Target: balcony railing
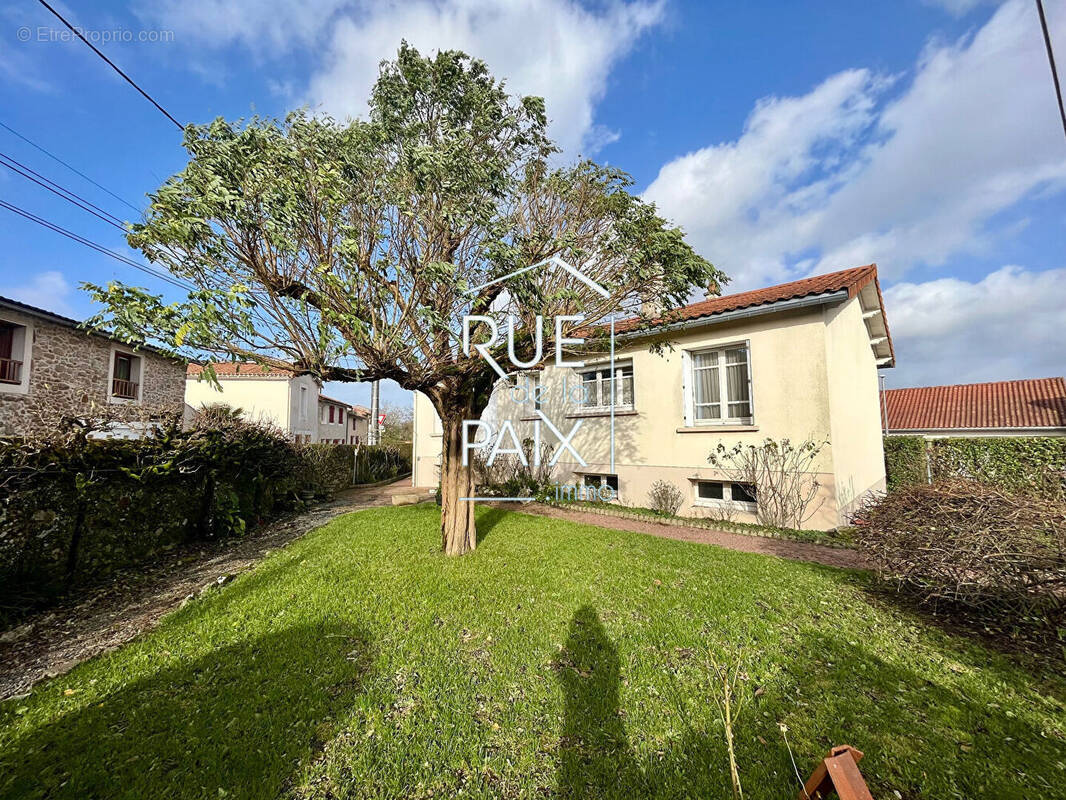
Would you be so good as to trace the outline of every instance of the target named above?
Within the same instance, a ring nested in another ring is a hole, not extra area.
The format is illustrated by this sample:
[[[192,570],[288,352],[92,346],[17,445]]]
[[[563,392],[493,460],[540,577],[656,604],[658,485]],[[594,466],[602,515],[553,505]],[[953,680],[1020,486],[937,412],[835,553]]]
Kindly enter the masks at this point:
[[[113,381],[112,393],[114,397],[124,399],[137,399],[137,394],[138,384],[132,381],[115,378]]]
[[[21,383],[21,370],[22,362],[17,360],[0,358],[0,382],[5,383],[17,384]]]

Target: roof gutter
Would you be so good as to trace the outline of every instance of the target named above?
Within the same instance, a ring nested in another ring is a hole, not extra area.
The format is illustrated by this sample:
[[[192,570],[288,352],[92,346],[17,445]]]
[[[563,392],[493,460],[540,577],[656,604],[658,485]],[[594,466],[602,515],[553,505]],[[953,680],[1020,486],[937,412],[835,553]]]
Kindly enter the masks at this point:
[[[626,339],[643,337],[665,332],[684,330],[772,313],[776,313],[815,306],[830,305],[846,301],[850,295],[846,289],[833,292],[785,300],[736,310],[721,312],[698,318],[676,322],[649,329],[618,334],[616,339]]]

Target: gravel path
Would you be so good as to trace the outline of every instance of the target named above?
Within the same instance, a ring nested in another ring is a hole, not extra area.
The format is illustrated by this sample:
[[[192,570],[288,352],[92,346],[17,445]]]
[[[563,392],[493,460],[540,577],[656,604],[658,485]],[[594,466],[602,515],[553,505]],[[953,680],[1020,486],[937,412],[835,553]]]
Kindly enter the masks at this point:
[[[185,599],[229,580],[236,574],[251,568],[270,553],[341,515],[369,507],[391,505],[393,495],[413,492],[409,477],[389,485],[351,489],[339,494],[334,500],[302,514],[292,515],[275,521],[239,539],[192,544],[170,551],[150,564],[119,571],[97,586],[88,587],[74,596],[24,620],[20,625],[0,635],[0,699],[26,693],[41,679],[65,673],[79,663],[101,653],[114,650],[155,625],[166,614],[178,608]]]
[[[514,510],[605,528],[643,533],[684,541],[715,545],[737,551],[763,554],[845,568],[862,568],[866,566],[860,553],[854,550],[832,547],[811,543],[719,531],[702,527],[684,527],[573,510],[538,504],[530,504]]]

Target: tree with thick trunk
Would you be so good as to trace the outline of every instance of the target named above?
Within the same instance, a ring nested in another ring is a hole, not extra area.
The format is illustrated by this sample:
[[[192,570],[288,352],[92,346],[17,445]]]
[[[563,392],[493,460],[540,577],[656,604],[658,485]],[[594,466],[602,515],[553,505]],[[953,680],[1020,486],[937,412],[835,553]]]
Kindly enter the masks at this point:
[[[668,307],[683,305],[693,287],[716,287],[724,278],[646,203],[628,191],[631,181],[624,172],[585,161],[565,165],[547,135],[543,99],[510,96],[482,63],[454,50],[426,58],[404,43],[394,61],[384,62],[370,98],[368,119],[340,122],[295,111],[282,122],[257,118],[238,124],[221,120],[184,129],[189,163],[154,193],[144,219],[131,227],[128,240],[152,262],[197,288],[173,304],[144,290],[117,284],[87,287],[106,308],[92,321],[132,340],[158,342],[181,354],[208,362],[206,377],[213,381],[212,360],[248,360],[326,381],[390,380],[428,396],[444,425],[441,471],[443,551],[464,554],[476,544],[472,483],[461,453],[462,421],[482,415],[498,377],[482,357],[465,355],[461,349],[463,315],[486,315],[517,318],[516,352],[525,362],[535,359],[533,332],[538,314],[544,318],[544,360],[553,354],[557,315],[581,315],[558,332],[569,338],[579,329],[598,331],[611,314],[646,309],[652,292]],[[607,290],[608,298],[553,264],[492,284],[495,279],[554,257],[562,258]],[[491,351],[501,363],[507,359],[503,342]]]

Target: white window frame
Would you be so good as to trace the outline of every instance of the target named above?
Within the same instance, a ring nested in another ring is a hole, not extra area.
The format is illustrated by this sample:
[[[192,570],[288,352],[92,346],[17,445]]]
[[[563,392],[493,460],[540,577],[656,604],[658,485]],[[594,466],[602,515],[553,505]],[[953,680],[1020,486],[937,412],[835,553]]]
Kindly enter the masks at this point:
[[[108,376],[106,389],[108,402],[114,404],[136,404],[142,402],[146,378],[146,367],[145,360],[142,355],[122,346],[112,345],[109,354]],[[114,375],[117,353],[131,357],[131,379],[137,386],[135,398],[125,398],[114,395]]]
[[[0,315],[0,321],[22,328],[22,345],[21,352],[16,360],[21,360],[20,377],[20,383],[0,383],[0,393],[17,394],[29,394],[32,357],[32,347],[34,336],[34,327],[32,322],[12,318],[5,315]],[[15,346],[13,341],[12,358],[16,359]]]
[[[707,347],[700,347],[682,351],[684,382],[684,398],[685,422],[688,427],[703,426],[721,426],[754,425],[755,413],[751,348],[749,339],[726,344]],[[719,369],[719,402],[722,412],[721,419],[697,419],[695,396],[696,375],[695,356],[717,352],[719,363],[714,369]],[[726,373],[725,352],[742,348],[746,353],[749,415],[744,417],[729,417],[728,380]]]
[[[581,387],[581,403],[576,407],[580,413],[592,413],[609,411],[611,407],[609,395],[605,404],[603,385],[610,383],[617,388],[614,405],[615,411],[635,411],[635,400],[636,390],[635,373],[632,362],[628,359],[614,362],[614,377],[610,378],[602,377],[605,373],[611,371],[611,365],[608,361],[595,364],[589,364],[575,371]],[[585,405],[585,376],[594,373],[598,374],[595,381],[597,397],[595,405]],[[622,399],[624,394],[624,382],[616,380],[620,372],[623,378],[628,374],[631,385],[631,402],[625,404]]]
[[[749,501],[732,499],[732,488],[735,481],[709,479],[694,479],[692,483],[694,498],[693,505],[697,507],[711,508],[730,507],[754,513],[757,509],[757,503]],[[723,499],[700,497],[699,486],[704,483],[714,483],[721,484],[723,488]]]

